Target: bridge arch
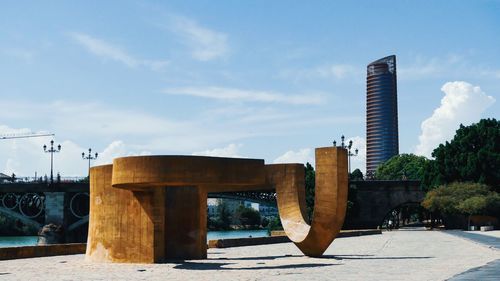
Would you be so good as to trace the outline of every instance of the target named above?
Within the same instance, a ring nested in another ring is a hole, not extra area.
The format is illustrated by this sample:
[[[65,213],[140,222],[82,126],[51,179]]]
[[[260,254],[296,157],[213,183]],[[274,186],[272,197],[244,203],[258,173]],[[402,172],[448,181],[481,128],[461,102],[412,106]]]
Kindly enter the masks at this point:
[[[405,180],[403,181],[350,181],[350,191],[356,195],[348,199],[354,201],[356,211],[348,215],[344,228],[376,228],[381,226],[388,213],[402,205],[410,203],[414,203],[419,204],[423,200],[425,193],[421,188],[420,181]]]
[[[380,221],[379,226],[381,228],[388,228],[388,221],[392,219],[393,227],[398,228],[407,224],[411,222],[412,216],[418,215],[420,220],[425,218],[425,209],[421,206],[421,202],[407,201],[396,206],[387,212],[383,219]]]
[[[249,191],[247,192],[224,192],[208,193],[208,198],[221,199],[227,199],[243,201],[247,201],[255,203],[258,203],[262,205],[267,206],[277,207],[276,196],[276,191]]]
[[[4,214],[7,216],[20,221],[24,224],[35,228],[38,229],[42,228],[42,224],[21,214],[7,208],[0,206],[0,213]]]

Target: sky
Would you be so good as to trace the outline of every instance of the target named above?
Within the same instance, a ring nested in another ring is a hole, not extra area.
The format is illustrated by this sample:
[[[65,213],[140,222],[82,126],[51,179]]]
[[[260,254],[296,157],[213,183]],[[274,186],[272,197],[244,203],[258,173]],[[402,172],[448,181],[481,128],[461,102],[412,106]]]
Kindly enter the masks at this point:
[[[61,152],[54,155],[54,172],[66,176],[87,176],[87,163],[80,155],[89,148],[100,155],[91,165],[110,164],[115,157],[131,155],[203,155],[265,159],[266,163],[314,162],[314,148],[330,146],[343,135],[359,150],[358,156],[352,157],[352,170],[359,168],[365,172],[365,139],[366,65],[373,61],[393,54],[397,56],[399,134],[399,153],[413,153],[430,157],[433,148],[452,138],[459,124],[469,125],[483,118],[500,118],[500,1],[184,1],[4,1],[0,10],[0,135],[35,132],[55,133],[54,142],[62,146]],[[0,140],[0,172],[22,176],[50,174],[50,155],[41,148],[50,142],[51,137]]]

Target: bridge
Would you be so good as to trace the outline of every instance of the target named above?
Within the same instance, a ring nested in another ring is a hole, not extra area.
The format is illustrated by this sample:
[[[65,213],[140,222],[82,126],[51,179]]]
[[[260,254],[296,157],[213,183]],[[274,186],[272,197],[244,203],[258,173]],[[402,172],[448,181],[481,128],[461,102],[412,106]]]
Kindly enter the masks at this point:
[[[86,230],[88,225],[89,203],[89,184],[81,179],[76,179],[64,180],[51,184],[47,181],[43,181],[32,179],[0,183],[0,213],[15,219],[34,229],[40,229],[43,225],[51,223],[62,225],[65,230],[65,234],[68,241],[79,241],[86,238]],[[217,198],[250,201],[265,205],[276,206],[276,194],[273,192],[266,192],[250,191],[248,192],[220,193],[209,193],[209,198]]]
[[[89,191],[88,182],[62,181],[53,183],[33,181],[21,181],[17,182],[6,182],[0,183],[0,213],[4,214],[21,222],[25,225],[34,229],[39,229],[46,224],[53,223],[64,227],[67,242],[74,242],[81,241],[86,235],[86,225],[88,225],[89,199]]]
[[[34,181],[8,182],[0,183],[0,212],[18,220],[27,225],[37,229],[48,223],[55,223],[63,226],[67,240],[73,242],[85,240],[88,223],[89,201],[89,187],[88,182],[76,181],[64,181],[53,183]],[[351,181],[349,187],[350,201],[354,202],[354,207],[349,211],[343,228],[375,228],[381,226],[386,218],[396,209],[406,204],[420,204],[425,194],[421,189],[419,181]],[[267,191],[248,191],[250,192],[208,193],[208,198],[218,198],[250,201],[265,205],[276,206],[276,193]]]
[[[349,199],[353,204],[349,211],[344,224],[344,229],[378,228],[382,226],[385,220],[391,217],[394,220],[399,223],[402,208],[410,206],[415,207],[419,207],[426,193],[422,190],[420,181],[412,180],[372,180],[370,181],[350,181],[349,186]],[[254,191],[250,192],[216,193],[209,193],[209,198],[221,198],[250,201],[265,205],[276,206],[276,193],[267,191]]]
[[[381,227],[385,220],[390,217],[394,217],[398,220],[397,216],[401,214],[401,208],[407,206],[419,206],[425,196],[425,192],[422,190],[420,181],[412,180],[399,180],[395,181],[389,180],[374,180],[372,181],[350,181],[349,185],[349,190],[350,196],[349,200],[353,202],[352,210],[348,210],[348,215],[344,224],[344,228],[374,228]]]

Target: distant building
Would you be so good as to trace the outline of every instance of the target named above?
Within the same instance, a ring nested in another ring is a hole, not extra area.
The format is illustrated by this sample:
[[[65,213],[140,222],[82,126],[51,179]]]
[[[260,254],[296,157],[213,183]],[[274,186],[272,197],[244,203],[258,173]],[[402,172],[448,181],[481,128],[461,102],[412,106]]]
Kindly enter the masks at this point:
[[[261,205],[260,203],[259,208],[259,212],[262,218],[263,217],[278,217],[278,211],[277,207]]]
[[[217,216],[217,211],[218,205],[216,200],[212,199],[208,199],[207,202],[207,214],[208,218],[213,219],[215,219]]]
[[[13,181],[13,177],[11,176],[5,175],[7,174],[0,173],[0,183],[9,182]]]
[[[367,175],[373,174],[379,165],[393,156],[399,154],[398,131],[397,92],[396,57],[393,55],[374,61],[367,66],[367,83],[366,118],[366,169]]]
[[[237,224],[239,223],[238,219],[234,216],[239,207],[242,206],[253,209],[260,212],[259,203],[254,203],[247,201],[236,200],[230,199],[213,199],[211,198],[207,200],[207,213],[208,217],[212,219],[216,219],[218,215],[218,207],[221,202],[224,202],[226,205],[229,213],[232,218],[232,223]]]

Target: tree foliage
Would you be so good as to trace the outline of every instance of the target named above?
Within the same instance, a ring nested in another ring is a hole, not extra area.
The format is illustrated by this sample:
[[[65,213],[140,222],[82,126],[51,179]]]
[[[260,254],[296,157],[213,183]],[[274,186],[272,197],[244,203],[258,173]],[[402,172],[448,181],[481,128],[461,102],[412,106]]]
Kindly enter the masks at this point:
[[[451,141],[440,145],[433,151],[432,155],[435,159],[426,165],[423,181],[424,185],[428,187],[432,187],[456,181],[485,183],[499,192],[500,178],[500,122],[495,119],[482,119],[478,123],[467,126],[460,125],[454,137]]]
[[[261,218],[260,213],[252,208],[249,208],[242,205],[240,205],[236,212],[236,215],[240,222],[243,226],[259,226],[261,222]]]
[[[267,226],[267,227],[269,234],[274,230],[283,230],[282,224],[280,218],[278,217],[275,217],[271,218]]]
[[[309,219],[312,218],[313,211],[314,207],[315,187],[315,171],[311,164],[310,163],[306,163],[305,170],[305,184],[306,200],[307,212]]]
[[[217,222],[216,220],[217,227],[224,229],[230,229],[231,219],[231,215],[228,207],[225,201],[223,200],[218,200],[217,211],[218,216],[217,217]]]
[[[363,174],[360,169],[355,169],[350,175],[350,180],[362,180],[364,179]]]
[[[428,192],[422,203],[422,206],[432,212],[436,212],[447,215],[463,214],[466,215],[492,215],[497,216],[500,212],[500,194],[491,190],[487,185],[476,183],[463,183],[458,182],[447,185],[443,185]]]
[[[306,218],[310,223],[313,216],[314,205],[315,193],[315,171],[310,163],[306,163],[305,170],[305,183],[306,203],[306,207],[308,218]],[[349,188],[348,194],[347,211],[347,215],[357,210],[354,209],[358,208],[356,201],[357,195],[354,189]],[[361,176],[362,180],[362,174],[360,170]]]
[[[429,161],[426,157],[422,156],[418,156],[413,154],[400,154],[394,156],[385,162],[379,165],[375,173],[375,178],[379,180],[400,180],[404,179],[413,180],[422,180],[424,176],[424,171],[428,161]]]

